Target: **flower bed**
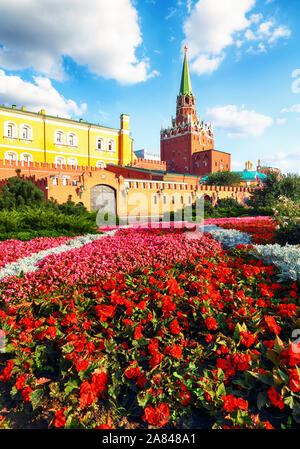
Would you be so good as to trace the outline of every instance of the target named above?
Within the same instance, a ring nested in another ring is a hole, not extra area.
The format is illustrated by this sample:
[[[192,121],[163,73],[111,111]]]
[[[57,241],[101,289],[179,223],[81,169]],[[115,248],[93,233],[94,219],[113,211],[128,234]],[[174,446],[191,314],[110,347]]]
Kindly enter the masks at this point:
[[[18,259],[26,257],[43,250],[60,246],[69,240],[70,240],[70,237],[61,237],[55,238],[41,237],[26,242],[18,240],[11,239],[0,243],[0,269],[6,265],[13,262],[17,261]]]
[[[267,217],[257,217],[249,219],[249,217],[242,220],[240,219],[226,219],[226,221],[221,220],[216,223],[210,223],[212,224],[216,224],[221,227],[227,229],[234,229],[248,234],[252,236],[252,242],[259,244],[265,244],[276,243],[275,236],[275,223]]]
[[[41,263],[39,271],[20,278],[7,279],[1,283],[2,297],[0,325],[7,333],[6,361],[0,375],[0,381],[9,387],[15,400],[30,405],[38,415],[45,409],[52,409],[49,427],[82,427],[86,428],[123,426],[125,416],[135,416],[135,426],[178,427],[190,415],[196,416],[200,427],[213,428],[268,428],[284,426],[294,427],[299,423],[300,349],[291,343],[291,336],[299,315],[299,285],[293,282],[282,286],[273,281],[277,270],[248,254],[251,248],[241,246],[230,252],[222,251],[219,243],[204,235],[199,239],[185,240],[178,231],[136,232],[121,229],[114,237],[108,237],[60,255],[50,256]]]

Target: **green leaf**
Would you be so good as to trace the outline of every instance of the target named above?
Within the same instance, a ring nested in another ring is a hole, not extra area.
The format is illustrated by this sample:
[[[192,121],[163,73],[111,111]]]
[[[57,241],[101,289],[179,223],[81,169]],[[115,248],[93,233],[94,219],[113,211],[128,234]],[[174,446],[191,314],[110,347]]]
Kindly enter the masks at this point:
[[[218,379],[222,380],[226,380],[226,377],[222,369],[220,367],[218,370]]]
[[[75,389],[79,388],[78,381],[79,380],[75,379],[73,380],[69,380],[66,384],[66,386],[64,390],[67,395],[68,395]]]
[[[137,401],[140,406],[144,408],[147,404],[150,398],[151,397],[149,393],[147,392],[144,396],[138,395],[137,397]]]
[[[257,406],[260,411],[269,401],[266,393],[264,393],[260,392],[257,397]]]
[[[183,379],[183,377],[179,374],[177,372],[173,372],[173,376],[177,378],[182,381]]]
[[[34,411],[38,406],[39,406],[42,401],[43,391],[42,389],[37,389],[30,393],[30,398],[32,405]]]
[[[219,386],[216,392],[216,396],[219,397],[224,396],[222,395],[226,395],[226,391],[224,383],[222,382]]]
[[[292,409],[293,409],[294,405],[294,400],[293,396],[289,396],[289,397],[284,398],[284,404],[288,406]]]

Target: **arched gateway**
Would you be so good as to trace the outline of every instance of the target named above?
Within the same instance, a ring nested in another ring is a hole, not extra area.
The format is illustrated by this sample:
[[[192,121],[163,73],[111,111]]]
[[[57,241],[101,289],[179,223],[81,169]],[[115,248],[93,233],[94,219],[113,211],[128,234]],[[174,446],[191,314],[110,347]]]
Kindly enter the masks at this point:
[[[107,212],[114,215],[116,214],[116,193],[115,189],[107,185],[96,185],[91,188],[90,193],[90,207],[91,211],[98,211],[103,213]]]

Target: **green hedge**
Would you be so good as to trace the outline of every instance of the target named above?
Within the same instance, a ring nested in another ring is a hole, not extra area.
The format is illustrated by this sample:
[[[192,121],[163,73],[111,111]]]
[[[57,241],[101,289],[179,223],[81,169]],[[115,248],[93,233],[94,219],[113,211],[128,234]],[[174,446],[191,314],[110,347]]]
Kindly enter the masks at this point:
[[[97,233],[98,227],[96,223],[95,214],[85,215],[66,215],[55,210],[48,210],[44,208],[38,209],[15,211],[0,211],[0,239],[3,240],[10,238],[14,238],[22,240],[28,240],[32,238],[45,236],[49,237],[82,235],[90,233]]]

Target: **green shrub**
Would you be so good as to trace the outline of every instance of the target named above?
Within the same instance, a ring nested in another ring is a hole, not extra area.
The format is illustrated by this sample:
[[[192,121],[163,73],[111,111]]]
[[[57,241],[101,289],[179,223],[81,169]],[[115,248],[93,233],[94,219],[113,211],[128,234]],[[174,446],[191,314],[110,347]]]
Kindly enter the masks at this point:
[[[283,245],[287,243],[290,244],[296,245],[300,244],[300,223],[299,223],[292,226],[290,226],[286,228],[282,228],[276,231],[276,239],[279,243]]]
[[[97,233],[98,227],[94,216],[78,215],[65,215],[54,210],[43,209],[28,209],[20,211],[0,211],[0,234],[30,233],[32,235],[36,234],[35,237],[40,236],[51,236],[55,237],[61,235],[71,236],[87,234],[88,233]]]
[[[8,179],[7,185],[2,187],[0,195],[0,210],[11,210],[28,206],[32,208],[40,207],[45,204],[45,200],[43,192],[34,185],[34,184],[27,180],[24,180],[18,177],[13,177]]]

